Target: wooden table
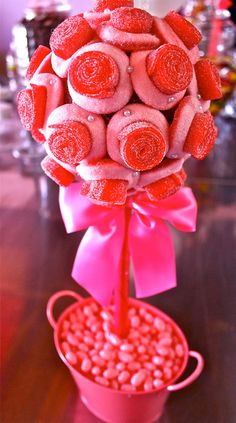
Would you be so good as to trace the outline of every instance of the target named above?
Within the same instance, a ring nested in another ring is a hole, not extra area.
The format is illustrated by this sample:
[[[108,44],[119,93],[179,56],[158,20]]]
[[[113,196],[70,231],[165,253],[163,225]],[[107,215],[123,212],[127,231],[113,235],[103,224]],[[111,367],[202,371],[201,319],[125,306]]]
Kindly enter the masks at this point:
[[[67,235],[61,220],[46,219],[40,215],[34,180],[20,175],[17,168],[1,171],[1,190],[2,194],[1,209],[1,325],[2,333],[1,344],[2,366],[1,401],[1,423],[92,423],[99,422],[81,403],[77,390],[66,368],[57,355],[53,342],[53,334],[45,315],[46,303],[51,294],[58,290],[67,289],[81,291],[69,275],[81,234]],[[236,208],[236,145],[235,140],[236,122],[218,120],[220,135],[214,150],[204,162],[192,162],[188,164],[191,185],[199,200],[198,231],[192,234],[174,232],[178,277],[178,288],[146,300],[162,309],[177,321],[185,333],[191,347],[203,353],[206,363],[205,370],[200,379],[187,389],[172,394],[160,423],[232,423],[236,422],[235,397],[236,376],[235,367],[236,338],[235,333],[236,318],[235,249],[236,228],[235,224]],[[69,304],[69,300],[58,304],[58,313]]]

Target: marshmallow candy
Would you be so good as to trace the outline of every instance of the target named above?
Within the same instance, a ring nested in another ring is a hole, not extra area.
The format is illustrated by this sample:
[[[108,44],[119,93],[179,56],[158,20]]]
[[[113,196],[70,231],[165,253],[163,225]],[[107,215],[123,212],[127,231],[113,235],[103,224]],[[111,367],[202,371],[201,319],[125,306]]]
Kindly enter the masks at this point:
[[[83,183],[81,190],[81,194],[86,196],[96,203],[103,205],[121,205],[125,204],[127,196],[127,190],[136,186],[139,178],[138,174],[109,159],[104,159],[96,162],[85,164],[81,164],[77,167],[77,171],[79,174],[86,182]]]
[[[55,28],[50,38],[50,46],[53,52],[58,56],[64,59],[68,59],[81,47],[89,42],[93,39],[94,33],[92,29],[88,23],[83,17],[79,15],[74,16],[70,17],[65,20]]]
[[[130,7],[121,7],[111,12],[110,20],[106,23],[101,24],[97,29],[97,32],[100,38],[105,42],[113,45],[122,49],[122,50],[129,51],[143,50],[155,48],[161,44],[158,38],[150,33],[152,28],[153,18],[149,13],[141,9]]]
[[[54,160],[50,157],[46,156],[41,163],[41,167],[48,177],[49,177],[60,186],[69,186],[75,179],[74,175],[61,166]]]
[[[75,104],[66,104],[54,110],[49,117],[46,130],[46,137],[48,141],[48,147],[54,157],[64,163],[75,166],[83,160],[96,160],[106,156],[105,124],[102,117],[94,114],[89,113]]]
[[[157,166],[163,159],[168,149],[168,124],[164,115],[160,112],[144,105],[138,104],[131,104],[115,114],[110,121],[107,130],[107,147],[109,155],[115,161],[136,171],[143,171]]]
[[[134,89],[139,98],[146,104],[150,106],[159,110],[166,110],[170,109],[178,103],[183,97],[185,93],[185,89],[170,95],[165,93],[158,88],[153,81],[154,77],[150,78],[148,71],[147,66],[149,55],[152,55],[156,51],[150,50],[148,51],[132,52],[130,60],[130,64],[133,70],[131,74],[131,77]],[[169,70],[164,64],[164,71],[160,70],[160,85],[163,86],[169,87],[169,83],[165,83],[165,75],[167,80],[172,80],[172,76],[170,75],[170,71],[172,66],[173,65],[169,64]],[[149,64],[149,73],[153,74],[152,73],[152,68]],[[188,74],[190,70],[189,62],[187,63]],[[174,78],[177,77],[177,81],[179,77],[175,75]],[[182,79],[180,74],[179,80]],[[163,72],[165,72],[164,76]]]
[[[130,76],[127,70],[129,66],[129,58],[125,53],[115,47],[101,43],[94,43],[81,48],[74,57],[70,65],[68,73],[68,86],[70,94],[74,102],[86,110],[96,113],[101,113],[106,114],[115,112],[124,106],[129,100],[133,91]]]

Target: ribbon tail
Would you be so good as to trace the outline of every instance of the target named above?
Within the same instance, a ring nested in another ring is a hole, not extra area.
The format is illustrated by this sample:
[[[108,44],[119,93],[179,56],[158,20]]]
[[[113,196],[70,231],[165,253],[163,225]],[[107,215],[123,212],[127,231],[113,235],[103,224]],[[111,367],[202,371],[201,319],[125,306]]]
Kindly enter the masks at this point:
[[[101,305],[106,306],[110,304],[113,291],[119,280],[119,274],[120,258],[122,247],[123,237],[123,233],[122,229],[123,219],[121,218],[116,220],[113,225],[109,221],[100,225],[90,227],[86,232],[81,242],[77,252],[72,271],[72,277],[96,299]]]
[[[152,296],[173,288],[176,287],[176,275],[175,254],[174,247],[170,231],[166,224],[160,219],[153,221],[151,225],[146,225],[137,214],[133,214],[130,226],[130,238],[129,247],[134,270],[136,295],[138,298]]]

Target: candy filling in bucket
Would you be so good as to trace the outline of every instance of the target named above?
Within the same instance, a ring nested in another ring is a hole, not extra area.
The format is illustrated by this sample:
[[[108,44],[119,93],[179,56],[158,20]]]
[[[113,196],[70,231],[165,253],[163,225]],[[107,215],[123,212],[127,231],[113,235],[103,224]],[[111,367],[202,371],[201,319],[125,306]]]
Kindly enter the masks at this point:
[[[114,423],[145,422],[154,421],[162,414],[164,405],[170,391],[180,389],[193,381],[201,372],[203,365],[203,360],[198,358],[198,353],[189,352],[187,342],[182,332],[173,320],[159,310],[147,304],[130,298],[128,311],[129,325],[128,337],[121,339],[112,331],[114,308],[111,304],[106,310],[91,298],[81,299],[77,294],[67,291],[54,295],[49,302],[47,313],[49,320],[55,330],[55,344],[60,357],[67,366],[80,390],[81,398],[87,407],[96,415],[105,421]],[[65,295],[71,295],[79,300],[64,311],[57,324],[53,317],[52,308],[57,298]],[[195,355],[199,362],[195,372],[187,380],[176,385],[172,385],[181,375],[186,367],[189,355]]]

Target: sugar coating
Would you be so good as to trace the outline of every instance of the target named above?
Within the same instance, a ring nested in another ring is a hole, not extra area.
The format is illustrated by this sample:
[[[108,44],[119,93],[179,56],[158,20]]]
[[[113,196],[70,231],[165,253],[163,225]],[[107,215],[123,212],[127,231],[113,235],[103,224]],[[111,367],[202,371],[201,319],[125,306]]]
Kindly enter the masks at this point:
[[[178,333],[169,322],[145,309],[140,313],[141,308],[130,306],[129,312],[132,308],[132,314],[129,318],[130,328],[127,338],[123,340],[113,333],[111,325],[103,325],[113,320],[114,306],[110,306],[105,310],[93,300],[84,305],[77,304],[73,311],[67,313],[59,329],[59,343],[62,353],[70,365],[87,378],[111,389],[126,391],[150,391],[161,388],[170,383],[182,372],[183,362],[186,352]],[[87,323],[91,317],[101,329],[98,333],[94,332]],[[77,325],[81,328],[81,332],[86,335],[81,338],[76,331]],[[100,341],[96,341],[99,332]],[[145,328],[145,338],[143,334],[143,328]]]
[[[132,86],[129,75],[126,70],[129,64],[128,58],[125,53],[115,47],[107,45],[103,43],[96,43],[94,44],[90,44],[78,50],[78,51],[74,57],[74,61],[77,56],[86,52],[93,51],[99,51],[106,54],[112,58],[118,66],[119,72],[119,80],[116,91],[111,97],[103,99],[95,98],[91,98],[85,95],[82,95],[75,90],[72,86],[70,80],[70,75],[69,73],[68,84],[69,91],[74,102],[86,110],[96,113],[106,114],[115,112],[124,106],[129,100],[131,96],[133,91]],[[70,65],[73,66],[73,60]],[[70,67],[69,70],[70,73]]]
[[[175,12],[171,12],[163,19],[151,15],[146,11],[133,7],[132,0],[97,0],[93,9],[67,19],[53,31],[50,42],[52,51],[41,46],[33,58],[28,73],[29,86],[19,94],[18,106],[23,125],[32,132],[32,136],[39,142],[43,143],[53,166],[48,166],[47,174],[59,184],[82,178],[81,193],[97,204],[104,205],[124,205],[128,195],[142,190],[151,201],[173,194],[184,183],[185,175],[182,166],[191,155],[200,160],[209,153],[216,139],[216,129],[208,113],[211,99],[221,96],[219,76],[216,69],[208,59],[200,59],[198,46],[201,36],[196,28]],[[91,320],[91,326],[97,342],[104,342],[102,330],[109,331],[110,321],[104,321],[101,330]],[[148,333],[148,326],[152,321],[152,316],[147,317],[141,329],[143,337]],[[158,386],[159,377],[146,379],[145,390],[155,380]],[[87,343],[80,352],[80,356],[86,353],[90,339],[86,334]],[[112,336],[107,340],[117,347],[119,340]],[[139,338],[133,326],[132,343]],[[147,352],[143,352],[139,362],[145,362]],[[171,340],[164,339],[161,346],[167,347]],[[137,389],[129,381],[126,385],[131,389]],[[138,364],[129,364],[138,371]],[[147,346],[144,340],[140,350]],[[96,357],[95,348],[90,357]],[[152,368],[152,361],[145,366]],[[102,373],[96,377],[104,378]]]

